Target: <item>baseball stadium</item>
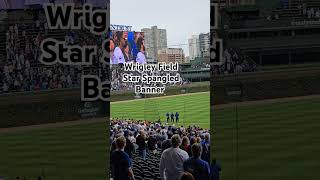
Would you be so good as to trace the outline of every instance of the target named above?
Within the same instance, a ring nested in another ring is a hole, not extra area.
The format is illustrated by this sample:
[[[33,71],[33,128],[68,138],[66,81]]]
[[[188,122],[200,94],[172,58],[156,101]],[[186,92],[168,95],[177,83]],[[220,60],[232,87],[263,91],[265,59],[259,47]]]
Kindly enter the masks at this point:
[[[318,23],[320,16],[320,1],[312,0],[260,0],[244,1],[220,0],[214,2],[218,4],[220,16],[220,22],[218,30],[212,31],[212,37],[218,37],[224,40],[224,60],[222,64],[214,66],[212,72],[212,87],[213,95],[211,100],[212,112],[211,129],[213,134],[212,139],[212,149],[211,156],[219,162],[221,166],[220,179],[258,179],[262,180],[303,179],[313,180],[318,179],[317,173],[320,157],[318,152],[320,148],[318,128],[320,126],[318,108],[320,104],[319,93],[320,66],[319,61],[319,43],[318,39],[320,27]]]
[[[202,151],[201,158],[207,165],[209,172],[210,154],[210,87],[209,78],[210,80],[209,56],[200,57],[189,63],[179,64],[179,70],[167,72],[156,69],[152,71],[145,71],[143,75],[160,77],[168,75],[179,77],[179,81],[162,83],[153,81],[149,83],[141,81],[134,81],[130,82],[124,81],[123,75],[131,75],[138,78],[142,73],[138,70],[125,70],[124,66],[118,63],[121,57],[117,50],[120,47],[126,47],[128,52],[135,52],[134,47],[139,47],[142,45],[134,45],[140,43],[144,37],[143,33],[137,32],[113,31],[111,36],[113,41],[111,48],[111,58],[112,63],[111,70],[112,79],[111,83],[110,126],[110,176],[115,179],[119,179],[121,169],[130,167],[135,179],[164,179],[164,171],[168,172],[168,168],[169,164],[184,163],[192,154],[191,146],[201,144]],[[182,154],[181,158],[174,161],[173,155],[165,159],[165,153],[176,148],[171,148],[173,139],[177,135],[182,141],[178,148]],[[165,92],[157,94],[145,94],[135,91],[135,85],[150,87],[165,87]],[[124,156],[128,156],[127,164],[123,163],[119,158],[121,143],[117,142],[122,138],[125,139]],[[126,53],[124,52],[126,62],[134,61],[134,53]],[[171,168],[174,172],[175,179],[180,179],[180,171]],[[208,171],[206,180],[210,175]],[[128,175],[123,175],[123,178]]]
[[[145,126],[149,129],[157,127],[166,130],[165,139],[168,140],[173,134],[186,133],[191,139],[183,140],[185,149],[191,157],[191,146],[187,149],[188,143],[203,143],[207,148],[202,158],[209,162],[210,94],[210,81],[209,57],[200,57],[190,63],[181,65],[179,73],[183,80],[177,84],[167,85],[165,94],[157,95],[145,95],[137,94],[130,88],[111,82],[111,102],[81,102],[80,97],[80,75],[93,74],[98,75],[103,79],[109,80],[109,67],[99,64],[99,57],[93,58],[94,66],[76,66],[44,65],[37,61],[40,54],[40,45],[42,40],[48,37],[63,41],[71,45],[96,45],[100,48],[102,42],[109,35],[101,36],[93,35],[86,30],[56,30],[48,29],[44,12],[39,4],[28,3],[13,5],[6,1],[6,10],[1,10],[0,57],[0,106],[1,118],[0,125],[0,136],[1,152],[0,179],[21,179],[25,180],[34,179],[42,180],[103,179],[111,174],[109,160],[114,141],[128,123]],[[156,146],[149,141],[148,150],[145,157],[139,155],[138,150],[132,152],[133,160],[133,169],[136,179],[161,179],[159,170],[161,153],[161,141],[157,141]],[[174,115],[168,123],[167,114]],[[151,132],[148,136],[152,138],[155,133]],[[122,128],[113,128],[118,126],[122,124]]]

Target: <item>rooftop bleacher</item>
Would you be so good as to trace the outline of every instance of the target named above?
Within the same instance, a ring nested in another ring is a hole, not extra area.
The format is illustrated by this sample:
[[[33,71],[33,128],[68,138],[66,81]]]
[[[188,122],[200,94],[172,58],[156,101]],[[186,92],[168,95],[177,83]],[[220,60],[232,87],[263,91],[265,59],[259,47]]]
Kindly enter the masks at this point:
[[[245,17],[242,13],[238,16],[233,16],[228,18],[224,16],[224,24],[227,24],[230,29],[258,28],[259,27],[279,27],[290,26],[291,21],[308,19],[317,20],[320,18],[313,16],[308,18],[307,15],[303,13],[303,9],[310,10],[312,7],[316,12],[320,7],[320,0],[290,0],[288,6],[275,5],[271,7],[265,7],[263,3],[257,4],[256,7],[260,10],[259,16],[253,16]],[[269,0],[264,3],[268,4]],[[228,8],[225,10],[230,11]],[[265,11],[269,11],[266,14]],[[230,21],[229,23],[226,21]]]

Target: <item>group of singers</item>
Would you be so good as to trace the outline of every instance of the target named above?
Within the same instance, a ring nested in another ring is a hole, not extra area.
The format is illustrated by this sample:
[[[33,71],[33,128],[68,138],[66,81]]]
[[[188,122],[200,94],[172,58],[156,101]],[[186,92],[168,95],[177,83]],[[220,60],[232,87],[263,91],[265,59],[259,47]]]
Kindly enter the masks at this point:
[[[116,31],[112,31],[110,37],[111,37],[110,44],[110,63],[113,64],[123,64],[129,62],[134,62],[142,64],[146,63],[145,49],[144,42],[144,33],[140,32],[134,32]]]

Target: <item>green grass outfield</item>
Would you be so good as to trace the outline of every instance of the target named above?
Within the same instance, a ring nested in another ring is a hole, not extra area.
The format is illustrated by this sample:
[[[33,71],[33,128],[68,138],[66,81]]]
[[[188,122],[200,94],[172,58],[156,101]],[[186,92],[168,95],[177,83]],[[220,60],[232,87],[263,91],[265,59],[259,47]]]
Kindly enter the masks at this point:
[[[282,180],[286,179],[295,180],[319,180],[320,156],[320,99],[311,99],[309,100],[296,100],[292,102],[287,102],[268,104],[253,105],[238,107],[238,169],[236,162],[236,154],[237,150],[236,145],[236,114],[235,107],[214,110],[215,122],[211,128],[216,132],[213,139],[214,147],[214,155],[222,165],[221,180],[249,180],[253,179],[266,180]]]
[[[132,118],[137,120],[141,120],[143,119],[153,121],[158,120],[160,116],[161,122],[166,122],[166,112],[170,112],[169,113],[178,111],[180,115],[180,123],[177,125],[196,125],[200,126],[204,128],[209,128],[210,124],[210,92],[204,92],[200,93],[193,93],[182,95],[171,96],[167,96],[156,98],[152,98],[133,100],[127,101],[111,102],[111,118]]]
[[[78,125],[65,127],[51,128],[21,132],[0,133],[0,177],[5,176],[7,180],[15,180],[15,176],[25,177],[29,180],[35,180],[38,175],[42,175],[45,180],[106,180],[106,167],[108,155],[106,152],[107,142],[106,123],[94,123],[92,124]]]

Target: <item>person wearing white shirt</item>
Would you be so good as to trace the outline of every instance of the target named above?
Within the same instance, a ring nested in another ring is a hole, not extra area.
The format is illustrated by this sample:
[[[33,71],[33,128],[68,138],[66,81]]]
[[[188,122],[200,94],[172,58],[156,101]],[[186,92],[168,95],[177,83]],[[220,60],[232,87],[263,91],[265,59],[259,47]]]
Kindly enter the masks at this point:
[[[189,156],[187,152],[179,148],[179,147],[181,143],[181,138],[176,134],[171,137],[171,141],[172,147],[165,150],[164,151],[161,156],[160,163],[160,175],[162,180],[176,180],[180,179],[181,174],[184,172],[183,166],[183,162],[187,160]]]
[[[145,64],[146,63],[146,59],[144,54],[141,52],[140,51],[137,55],[136,62],[140,64]]]
[[[121,31],[117,31],[119,32],[116,32],[117,41],[118,46],[114,49],[113,55],[111,57],[111,64],[121,64],[125,63],[125,58],[123,52],[123,48],[125,44],[126,39],[124,37],[124,33]]]
[[[119,47],[116,47],[113,53],[112,58],[112,64],[119,64],[123,63],[121,64],[125,63],[125,59],[122,51]]]
[[[144,54],[145,52],[145,48],[143,44],[143,38],[139,38],[137,41],[137,47],[139,51],[136,58],[136,63],[143,64],[147,63],[146,62],[146,58]]]

